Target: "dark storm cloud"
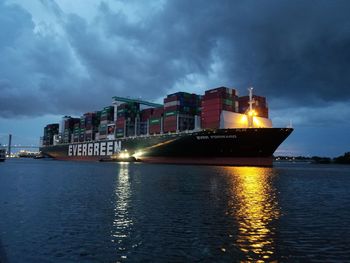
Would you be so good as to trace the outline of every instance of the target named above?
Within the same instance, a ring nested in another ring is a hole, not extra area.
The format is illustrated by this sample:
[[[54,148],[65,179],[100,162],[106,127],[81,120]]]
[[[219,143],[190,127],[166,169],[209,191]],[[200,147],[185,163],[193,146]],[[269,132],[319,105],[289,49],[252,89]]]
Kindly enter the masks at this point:
[[[232,85],[242,88],[252,85],[256,86],[261,92],[271,97],[278,96],[296,102],[312,99],[316,103],[318,99],[326,101],[350,99],[350,72],[348,64],[350,57],[350,20],[348,16],[350,5],[349,1],[225,1],[215,2],[204,5],[202,1],[171,1],[162,15],[162,24],[165,32],[167,25],[172,33],[167,35],[169,41],[175,44],[181,42],[184,46],[185,56],[207,68],[211,61],[199,59],[207,58],[209,54],[218,56],[223,64],[224,71],[223,78],[232,80]],[[183,29],[177,32],[176,28]],[[180,37],[177,41],[173,38]]]
[[[208,86],[197,88],[212,88],[212,83],[237,87],[244,93],[247,86],[252,85],[256,87],[257,93],[266,95],[276,108],[291,105],[311,106],[334,102],[350,102],[350,72],[348,64],[350,59],[350,21],[348,17],[350,2],[346,1],[223,1],[193,1],[177,0],[164,2],[162,7],[135,19],[130,18],[133,14],[117,12],[105,3],[100,4],[96,17],[87,20],[77,14],[66,14],[52,1],[41,1],[55,18],[62,32],[58,34],[47,22],[45,32],[35,31],[35,26],[29,13],[17,6],[0,4],[0,20],[2,28],[0,38],[0,90],[0,116],[81,113],[108,105],[113,95],[140,97],[147,99],[158,99],[181,82],[188,86],[188,76],[198,76],[208,80]]]

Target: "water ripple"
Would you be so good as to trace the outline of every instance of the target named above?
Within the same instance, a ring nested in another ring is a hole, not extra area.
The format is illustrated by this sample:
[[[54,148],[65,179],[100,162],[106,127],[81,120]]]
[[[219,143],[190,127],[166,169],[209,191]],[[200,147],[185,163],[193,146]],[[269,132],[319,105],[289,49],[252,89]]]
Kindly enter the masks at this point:
[[[183,262],[350,262],[350,187],[349,167],[340,166],[315,166],[302,164],[282,165],[272,168],[222,167],[97,163],[54,162],[39,160],[10,160],[0,165],[0,262]]]

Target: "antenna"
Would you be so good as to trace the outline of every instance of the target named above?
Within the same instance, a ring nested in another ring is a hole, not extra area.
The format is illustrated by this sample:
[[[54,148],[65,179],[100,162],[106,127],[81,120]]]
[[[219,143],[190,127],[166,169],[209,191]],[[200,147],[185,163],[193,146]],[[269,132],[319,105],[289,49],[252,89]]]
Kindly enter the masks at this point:
[[[253,98],[253,87],[249,87],[248,89],[249,93],[249,103],[248,101],[249,107],[249,108],[250,113],[253,109],[252,104],[254,103]]]
[[[249,99],[248,104],[249,104],[248,121],[248,127],[251,128],[254,126],[253,115],[254,114],[253,109],[253,102],[254,104],[253,95],[253,87],[249,87],[248,89],[249,93]]]

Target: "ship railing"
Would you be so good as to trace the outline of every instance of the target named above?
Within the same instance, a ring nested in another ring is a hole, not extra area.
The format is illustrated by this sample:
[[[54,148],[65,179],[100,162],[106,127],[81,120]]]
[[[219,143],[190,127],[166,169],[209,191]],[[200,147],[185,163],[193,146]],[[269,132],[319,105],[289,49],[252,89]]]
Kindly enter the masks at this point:
[[[143,134],[135,136],[129,136],[125,137],[115,138],[115,140],[122,139],[132,139],[143,138],[156,137],[160,137],[170,135],[182,135],[189,134],[201,131],[202,129],[194,129],[192,130],[188,130],[173,132],[164,133],[156,134]],[[106,139],[101,139],[103,140],[95,140],[80,142],[64,142],[64,140],[60,140],[59,144],[61,145],[70,144],[89,143],[97,142],[105,140]],[[44,146],[46,145],[41,145]]]

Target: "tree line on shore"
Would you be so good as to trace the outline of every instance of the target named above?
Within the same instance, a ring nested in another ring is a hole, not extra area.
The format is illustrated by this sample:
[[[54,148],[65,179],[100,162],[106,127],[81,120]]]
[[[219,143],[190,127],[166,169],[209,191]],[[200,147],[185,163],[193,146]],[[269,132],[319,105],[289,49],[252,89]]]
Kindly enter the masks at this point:
[[[332,163],[339,164],[350,164],[350,152],[347,152],[342,155],[334,158],[326,157],[315,156],[311,157],[299,156],[294,157],[286,156],[281,156],[275,157],[275,160],[284,160],[303,161],[309,161],[315,163],[328,164]]]

